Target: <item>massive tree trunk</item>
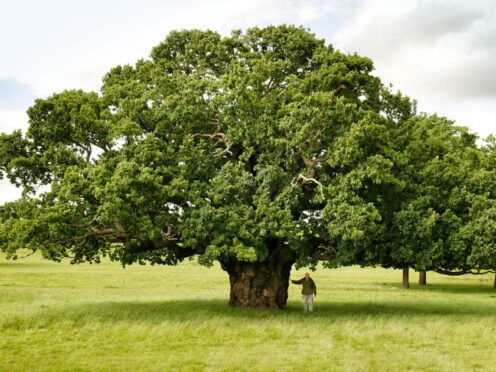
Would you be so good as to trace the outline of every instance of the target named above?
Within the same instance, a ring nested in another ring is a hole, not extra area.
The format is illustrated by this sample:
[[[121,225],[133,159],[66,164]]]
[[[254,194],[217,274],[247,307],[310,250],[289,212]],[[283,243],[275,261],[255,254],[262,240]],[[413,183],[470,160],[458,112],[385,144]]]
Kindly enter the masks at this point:
[[[403,276],[402,285],[404,289],[408,289],[410,287],[409,282],[409,268],[403,268]]]
[[[426,271],[422,271],[420,272],[419,273],[419,284],[420,286],[424,286],[427,285]]]
[[[264,261],[258,262],[243,262],[231,257],[227,260],[221,261],[221,267],[229,274],[230,284],[230,294],[229,305],[236,307],[282,309],[286,306],[290,273],[291,268],[295,260],[294,252],[281,241],[277,240],[273,240],[268,243],[270,252],[268,257]]]

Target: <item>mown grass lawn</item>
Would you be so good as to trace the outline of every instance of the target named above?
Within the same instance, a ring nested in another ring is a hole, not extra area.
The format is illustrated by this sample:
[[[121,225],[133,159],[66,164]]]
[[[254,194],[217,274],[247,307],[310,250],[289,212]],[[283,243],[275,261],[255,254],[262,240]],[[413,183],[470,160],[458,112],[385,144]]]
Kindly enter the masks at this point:
[[[410,290],[400,289],[401,272],[396,270],[348,268],[333,270],[320,269],[313,274],[319,290],[314,313],[306,314],[301,311],[300,287],[292,285],[287,309],[283,311],[265,311],[233,309],[226,305],[229,291],[227,275],[217,266],[209,269],[192,262],[185,262],[175,267],[131,266],[124,269],[116,263],[71,266],[67,263],[52,263],[34,256],[14,262],[0,258],[0,370],[89,370],[93,371],[138,370],[176,371],[181,370],[294,371],[347,370],[394,371],[403,370],[448,371],[479,370],[496,370],[496,291],[492,290],[492,277],[467,276],[454,278],[428,274],[429,285],[424,289],[413,284]],[[292,271],[292,278],[300,278],[304,270]]]

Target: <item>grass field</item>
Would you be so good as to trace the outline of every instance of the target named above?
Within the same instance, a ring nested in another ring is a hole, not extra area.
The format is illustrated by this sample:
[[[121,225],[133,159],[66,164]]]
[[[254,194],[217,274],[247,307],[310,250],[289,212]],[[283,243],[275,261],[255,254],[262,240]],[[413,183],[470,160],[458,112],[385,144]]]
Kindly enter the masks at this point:
[[[227,275],[217,266],[208,269],[188,261],[175,267],[132,266],[124,269],[116,263],[72,266],[67,263],[52,263],[34,256],[13,263],[0,257],[0,370],[89,370],[93,371],[138,370],[176,371],[181,370],[299,371],[344,370],[396,371],[401,370],[452,371],[496,369],[496,291],[492,290],[492,277],[445,277],[428,273],[428,287],[422,289],[414,284],[410,290],[400,289],[401,272],[393,270],[348,268],[333,270],[318,269],[313,275],[319,290],[313,314],[302,313],[298,286],[291,285],[288,307],[285,311],[267,311],[232,309],[226,305],[229,291]],[[304,271],[292,271],[292,278],[299,278]]]

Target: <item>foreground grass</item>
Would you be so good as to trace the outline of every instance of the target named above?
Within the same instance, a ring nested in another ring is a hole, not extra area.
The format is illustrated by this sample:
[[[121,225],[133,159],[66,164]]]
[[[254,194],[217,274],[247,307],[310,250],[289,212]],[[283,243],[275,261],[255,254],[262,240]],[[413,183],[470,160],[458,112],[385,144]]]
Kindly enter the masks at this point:
[[[265,311],[233,309],[226,305],[229,290],[227,276],[218,266],[208,269],[191,262],[172,267],[133,266],[124,269],[115,263],[73,266],[45,261],[33,256],[21,261],[11,262],[0,258],[0,370],[163,370],[238,370],[242,371],[265,370],[271,371],[290,370],[424,370],[428,371],[495,370],[496,292],[491,289],[492,277],[464,277],[452,278],[429,274],[430,285],[423,289],[415,285],[408,291],[400,289],[401,272],[393,270],[348,268],[336,270],[318,270],[313,276],[318,285],[319,293],[313,314],[302,313],[298,286],[291,286],[288,309],[281,311]],[[303,272],[293,272],[292,278],[299,278]]]

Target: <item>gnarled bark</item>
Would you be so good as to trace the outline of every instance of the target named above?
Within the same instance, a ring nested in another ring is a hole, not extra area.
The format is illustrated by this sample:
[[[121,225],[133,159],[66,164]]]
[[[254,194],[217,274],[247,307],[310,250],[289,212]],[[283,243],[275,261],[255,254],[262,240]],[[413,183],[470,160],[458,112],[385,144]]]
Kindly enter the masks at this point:
[[[243,262],[231,257],[227,260],[221,261],[221,267],[229,274],[230,284],[230,294],[229,305],[236,307],[283,309],[286,305],[288,294],[288,287],[291,267],[295,261],[295,257],[293,251],[279,240],[274,240],[269,242],[270,254],[264,261],[250,262]]]

